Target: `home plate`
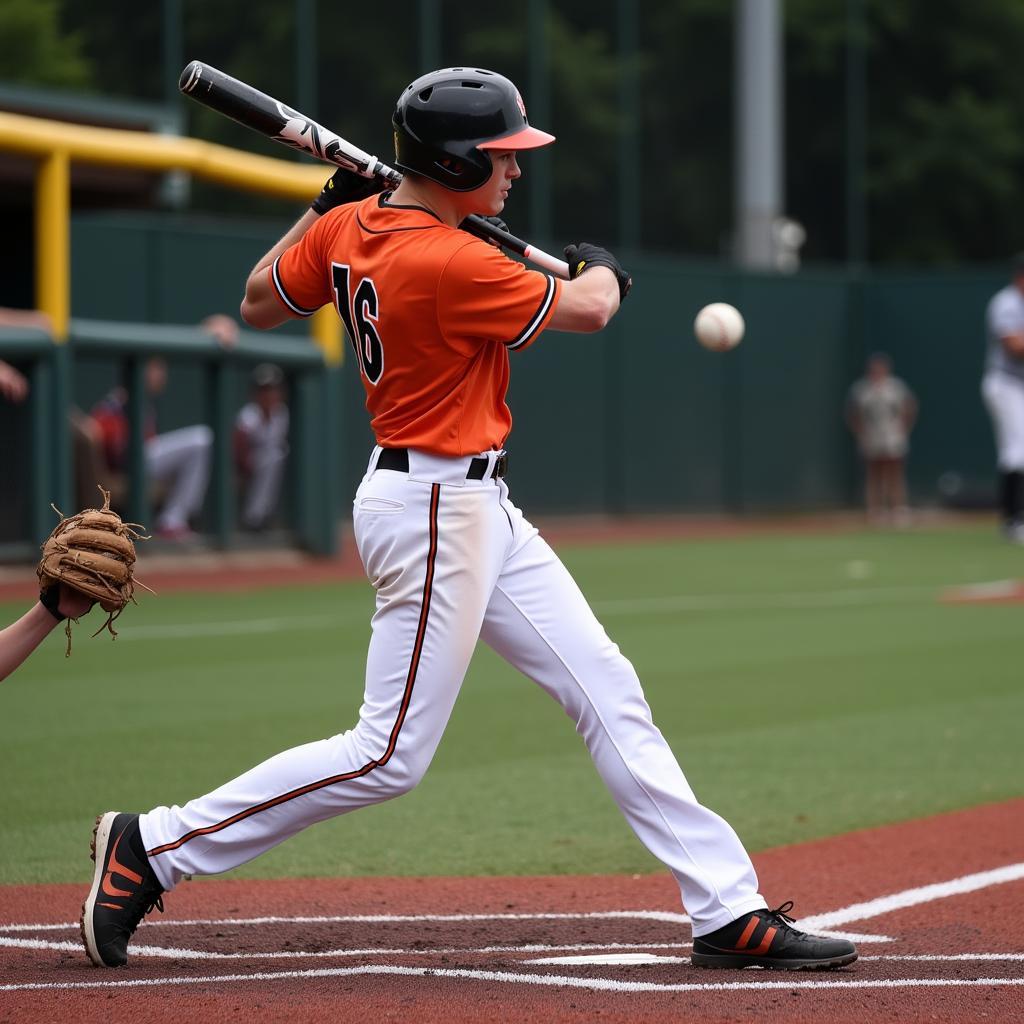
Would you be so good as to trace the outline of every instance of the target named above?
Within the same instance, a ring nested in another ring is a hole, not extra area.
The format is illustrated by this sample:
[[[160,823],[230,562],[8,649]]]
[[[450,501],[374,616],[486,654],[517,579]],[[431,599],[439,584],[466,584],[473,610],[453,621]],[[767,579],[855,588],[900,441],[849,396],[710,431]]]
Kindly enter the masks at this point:
[[[532,964],[545,965],[573,966],[584,965],[639,965],[673,963],[689,963],[689,957],[662,956],[644,953],[617,953],[615,954],[599,954],[531,959],[523,962]]]

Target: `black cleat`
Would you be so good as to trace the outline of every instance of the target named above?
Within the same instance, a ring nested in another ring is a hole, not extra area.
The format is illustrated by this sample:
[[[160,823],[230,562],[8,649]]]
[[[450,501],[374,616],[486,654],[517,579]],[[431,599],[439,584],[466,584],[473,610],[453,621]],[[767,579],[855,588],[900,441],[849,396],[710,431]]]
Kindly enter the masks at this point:
[[[756,910],[709,934],[694,938],[691,965],[708,968],[744,968],[753,966],[781,970],[821,970],[838,968],[853,963],[858,957],[856,948],[850,941],[810,935],[792,927],[793,919],[787,915],[794,905],[790,900],[775,910]]]
[[[96,966],[117,967],[126,965],[128,944],[142,918],[156,906],[162,912],[162,888],[149,864],[142,846],[137,814],[107,812],[97,819],[92,845],[95,867],[92,887],[82,907],[81,930],[87,954]]]

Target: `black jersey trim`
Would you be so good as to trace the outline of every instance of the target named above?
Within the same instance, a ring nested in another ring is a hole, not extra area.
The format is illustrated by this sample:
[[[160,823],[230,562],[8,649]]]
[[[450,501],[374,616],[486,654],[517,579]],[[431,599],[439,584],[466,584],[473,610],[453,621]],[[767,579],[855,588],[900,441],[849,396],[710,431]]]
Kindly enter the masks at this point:
[[[436,219],[439,223],[443,223],[438,215],[433,211],[422,205],[413,203],[405,204],[396,204],[388,202],[388,197],[392,195],[391,191],[382,193],[378,202],[378,208],[386,209],[407,210],[419,210],[428,214]]]
[[[428,224],[416,226],[392,227],[381,229],[374,229],[368,226],[360,215],[360,211],[356,212],[357,223],[362,230],[368,233],[378,235],[389,233],[428,230],[444,225],[440,218],[432,211],[422,206],[414,204],[394,204],[387,202],[387,198],[393,193],[385,192],[379,196],[377,205],[379,209],[398,210],[416,210],[427,214],[436,220],[437,224]]]
[[[315,313],[317,309],[303,307],[293,300],[288,294],[280,277],[278,265],[281,257],[279,257],[273,261],[272,270],[272,279],[274,286],[282,300],[289,309],[297,315],[303,317],[308,317]]]
[[[417,226],[397,227],[399,226],[382,229],[373,229],[368,226],[357,211],[356,215],[357,223],[362,230],[370,234],[379,235],[390,233],[433,230],[444,225],[439,221],[435,224],[428,224]],[[389,209],[423,209],[419,207],[394,207],[388,206]],[[425,210],[422,212],[430,212]]]
[[[514,339],[505,343],[508,349],[514,350],[527,344],[536,334],[550,311],[556,291],[556,284],[554,278],[550,275],[546,275],[547,285],[544,295],[536,311],[521,333]]]

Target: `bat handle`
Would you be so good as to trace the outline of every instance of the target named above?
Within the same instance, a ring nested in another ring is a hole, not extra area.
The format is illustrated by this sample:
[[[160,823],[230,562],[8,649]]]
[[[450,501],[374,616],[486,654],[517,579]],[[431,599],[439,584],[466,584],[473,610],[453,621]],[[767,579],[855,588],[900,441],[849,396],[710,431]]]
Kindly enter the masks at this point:
[[[486,240],[494,241],[499,245],[526,258],[541,268],[563,279],[570,279],[568,264],[507,231],[503,230],[480,216],[472,215],[466,218],[466,227],[474,234]]]
[[[538,266],[565,280],[570,280],[570,275],[568,264],[564,261],[532,245],[526,245],[523,256]]]

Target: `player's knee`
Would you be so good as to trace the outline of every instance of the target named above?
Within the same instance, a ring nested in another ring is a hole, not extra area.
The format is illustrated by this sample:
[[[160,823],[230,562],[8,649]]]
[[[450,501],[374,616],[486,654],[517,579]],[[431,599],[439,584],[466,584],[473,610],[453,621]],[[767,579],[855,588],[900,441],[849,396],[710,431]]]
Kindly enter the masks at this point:
[[[374,773],[377,777],[375,781],[377,790],[382,800],[394,799],[411,791],[422,781],[429,763],[420,758],[400,758],[396,755],[388,763],[377,768]]]

